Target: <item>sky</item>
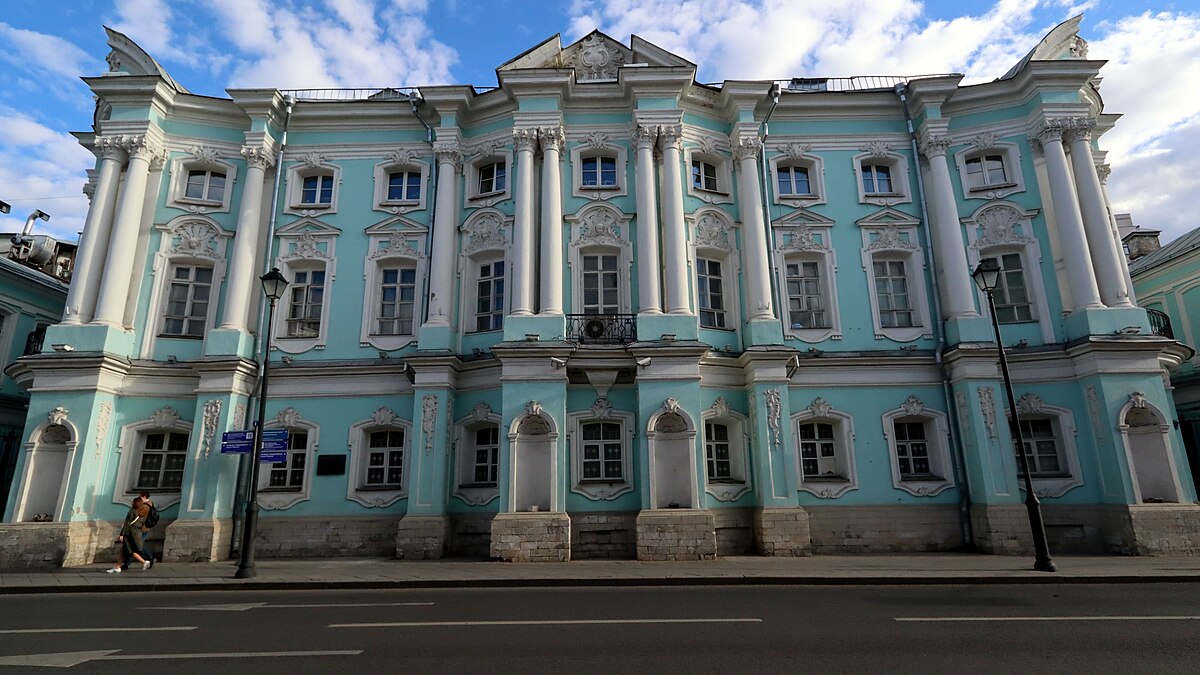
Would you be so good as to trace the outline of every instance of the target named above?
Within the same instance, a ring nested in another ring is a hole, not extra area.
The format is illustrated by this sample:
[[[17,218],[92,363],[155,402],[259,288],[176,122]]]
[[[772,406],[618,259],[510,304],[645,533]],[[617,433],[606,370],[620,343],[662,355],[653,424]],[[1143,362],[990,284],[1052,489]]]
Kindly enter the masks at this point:
[[[1107,112],[1124,114],[1116,127],[1099,140],[1113,170],[1107,186],[1116,212],[1129,212],[1140,227],[1161,230],[1163,244],[1199,226],[1196,203],[1200,195],[1200,11],[1200,0],[929,0],[441,0],[0,0],[0,67],[6,75],[0,88],[0,199],[13,205],[12,214],[0,217],[0,232],[18,231],[33,208],[50,213],[51,221],[38,221],[37,231],[73,241],[82,227],[89,204],[81,189],[95,160],[69,133],[90,130],[94,102],[81,77],[104,74],[108,50],[103,25],[122,31],[155,58],[183,86],[197,94],[223,96],[226,88],[258,87],[297,88],[415,86],[442,84],[496,85],[495,68],[558,32],[565,46],[597,28],[627,45],[632,33],[698,64],[698,81],[829,76],[965,73],[965,83],[986,82],[1002,75],[1059,22],[1083,12],[1080,34],[1089,42],[1089,59],[1107,60],[1100,90]]]

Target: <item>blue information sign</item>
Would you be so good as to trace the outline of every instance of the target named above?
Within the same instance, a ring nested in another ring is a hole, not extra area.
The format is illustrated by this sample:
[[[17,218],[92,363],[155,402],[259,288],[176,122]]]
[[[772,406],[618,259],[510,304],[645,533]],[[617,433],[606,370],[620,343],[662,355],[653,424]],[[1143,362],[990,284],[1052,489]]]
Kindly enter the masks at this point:
[[[229,454],[242,454],[252,452],[254,441],[254,431],[231,431],[222,433],[221,452]]]
[[[275,463],[287,461],[288,429],[268,429],[263,431],[263,443],[260,458],[260,463]]]

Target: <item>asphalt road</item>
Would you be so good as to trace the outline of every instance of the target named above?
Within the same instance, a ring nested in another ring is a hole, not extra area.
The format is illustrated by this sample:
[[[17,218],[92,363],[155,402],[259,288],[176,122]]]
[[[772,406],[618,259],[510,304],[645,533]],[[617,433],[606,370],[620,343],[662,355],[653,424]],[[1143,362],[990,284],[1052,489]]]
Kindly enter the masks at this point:
[[[145,592],[0,596],[0,672],[44,672],[39,666],[69,667],[71,672],[120,673],[404,673],[756,673],[929,673],[933,672],[1108,673],[1200,672],[1200,584],[1020,585],[719,587],[246,592]]]

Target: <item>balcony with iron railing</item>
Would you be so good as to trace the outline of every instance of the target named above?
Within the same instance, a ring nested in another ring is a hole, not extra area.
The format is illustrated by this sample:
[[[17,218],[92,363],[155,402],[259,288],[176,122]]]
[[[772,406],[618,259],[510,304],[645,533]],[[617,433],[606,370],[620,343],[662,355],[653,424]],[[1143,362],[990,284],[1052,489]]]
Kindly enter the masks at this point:
[[[637,341],[636,326],[636,314],[566,314],[566,339],[581,344],[627,344]]]
[[[1174,339],[1170,316],[1158,310],[1147,308],[1146,311],[1149,318],[1150,326],[1152,334]]]

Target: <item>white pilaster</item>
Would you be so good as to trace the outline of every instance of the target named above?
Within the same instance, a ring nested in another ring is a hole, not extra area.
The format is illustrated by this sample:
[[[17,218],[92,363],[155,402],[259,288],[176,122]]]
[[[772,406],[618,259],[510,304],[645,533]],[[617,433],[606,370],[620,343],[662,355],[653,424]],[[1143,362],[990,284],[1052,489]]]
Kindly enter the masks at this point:
[[[1062,120],[1049,120],[1038,133],[1036,138],[1042,145],[1055,217],[1064,254],[1066,271],[1073,305],[1070,310],[1104,307],[1100,299],[1078,202],[1074,191],[1063,145],[1063,134],[1069,127],[1069,123]]]
[[[451,325],[453,321],[453,289],[455,265],[448,262],[455,259],[457,248],[456,242],[457,218],[457,186],[462,167],[462,152],[458,141],[436,142],[434,149],[438,170],[438,178],[433,229],[433,242],[432,259],[445,262],[431,266],[430,279],[429,313],[427,325]]]
[[[935,272],[938,276],[939,293],[942,306],[943,319],[974,317],[979,316],[972,299],[973,284],[971,280],[956,202],[955,191],[952,184],[945,151],[951,142],[946,136],[928,136],[922,140],[921,151],[928,160],[930,180],[930,221],[934,250]]]
[[[256,290],[255,272],[262,217],[262,202],[267,169],[275,164],[270,149],[247,145],[240,151],[247,163],[247,168],[240,209],[230,262],[228,279],[225,285],[225,301],[223,318],[219,328],[249,332],[249,317],[252,293]]]
[[[1084,118],[1072,119],[1072,128],[1068,134],[1070,145],[1070,158],[1084,227],[1101,300],[1109,307],[1132,307],[1121,269],[1121,264],[1095,166],[1090,141],[1090,131],[1095,122]]]
[[[540,315],[563,315],[563,252],[561,174],[560,159],[565,143],[564,130],[560,127],[549,127],[538,130],[543,154],[542,170],[541,218]]]
[[[537,141],[536,129],[514,129],[513,136],[517,152],[514,170],[515,174],[514,259],[511,263],[512,279],[511,315],[526,316],[534,313],[534,270],[536,266],[534,240],[533,202],[534,168],[533,156]]]
[[[1133,285],[1126,255],[1125,255],[1119,228],[1116,221],[1107,187],[1107,181],[1112,169],[1108,164],[1098,164],[1096,169],[1100,184],[1106,212],[1113,240],[1117,250],[1117,256],[1121,266],[1122,274],[1129,296],[1129,301],[1136,305],[1136,292]]]
[[[636,175],[637,241],[637,259],[639,302],[639,314],[662,314],[660,275],[661,263],[659,252],[656,183],[653,153],[659,132],[654,126],[636,125],[632,131],[637,154]]]
[[[120,136],[107,136],[96,138],[95,147],[100,159],[96,186],[86,218],[66,303],[63,323],[78,324],[89,322],[94,315],[99,285],[107,255],[120,176],[121,167],[127,156]]]
[[[127,150],[130,156],[124,186],[120,194],[110,238],[104,272],[101,280],[93,323],[105,324],[124,329],[123,323],[130,281],[136,263],[135,255],[147,184],[152,162],[159,165],[166,160],[160,144],[156,139],[143,135],[125,137]]]
[[[666,309],[669,314],[691,314],[688,292],[686,239],[683,208],[683,187],[681,171],[681,149],[682,125],[665,125],[660,128],[659,137],[663,154],[663,188],[662,192],[663,230],[663,248],[665,267]]]
[[[756,137],[744,137],[733,143],[733,152],[739,164],[739,187],[743,240],[743,284],[747,301],[747,316],[749,321],[764,320],[776,320],[772,305],[770,285],[770,269],[768,248],[760,189],[760,180],[757,160],[762,149],[762,141]]]

